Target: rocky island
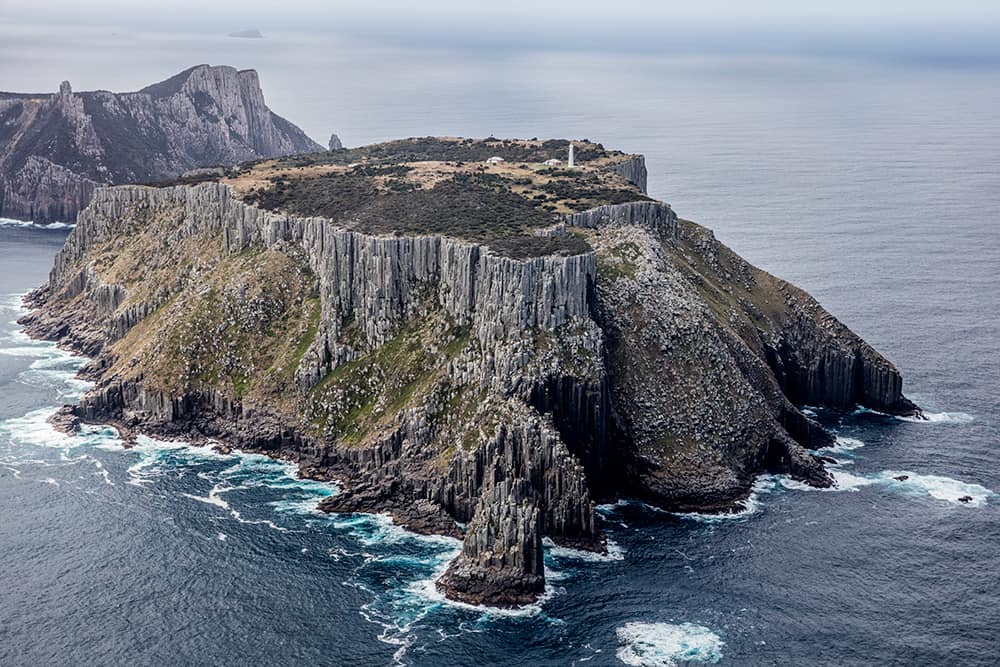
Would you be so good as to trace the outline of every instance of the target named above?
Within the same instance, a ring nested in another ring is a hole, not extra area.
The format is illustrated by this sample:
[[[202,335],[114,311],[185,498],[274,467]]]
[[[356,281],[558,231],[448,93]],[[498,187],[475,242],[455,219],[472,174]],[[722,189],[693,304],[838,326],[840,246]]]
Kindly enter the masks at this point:
[[[148,182],[177,177],[190,170],[231,164],[250,159],[321,150],[299,128],[271,111],[265,104],[257,73],[225,66],[198,65],[135,92],[117,93],[106,91],[74,92],[66,80],[54,94],[0,93],[0,215],[40,223],[74,220],[100,185]]]
[[[64,410],[63,421],[114,423],[125,436],[138,432],[212,442],[297,460],[303,475],[338,481],[343,488],[321,507],[330,512],[385,512],[411,530],[460,537],[464,548],[438,582],[449,598],[508,607],[534,601],[545,586],[541,540],[597,551],[606,549],[594,508],[597,500],[634,496],[667,510],[724,512],[737,508],[760,472],[781,472],[816,487],[834,483],[810,449],[830,444],[833,437],[798,407],[805,404],[852,410],[858,404],[896,416],[920,413],[904,396],[898,370],[801,290],[748,264],[705,230],[647,195],[644,159],[585,141],[575,143],[576,165],[564,165],[568,141],[423,138],[260,161],[175,184],[99,188],[56,259],[48,283],[28,297],[35,310],[22,321],[31,335],[50,339],[94,358],[83,372],[97,383],[78,405]]]

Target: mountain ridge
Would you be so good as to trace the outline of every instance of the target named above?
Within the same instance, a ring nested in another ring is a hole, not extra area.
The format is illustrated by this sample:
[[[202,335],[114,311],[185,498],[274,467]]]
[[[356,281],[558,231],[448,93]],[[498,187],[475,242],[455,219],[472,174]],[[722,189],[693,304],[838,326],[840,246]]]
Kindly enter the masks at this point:
[[[100,185],[149,182],[177,177],[186,171],[202,167],[231,165],[246,160],[323,150],[297,127],[274,113],[265,105],[257,72],[224,66],[196,65],[166,79],[133,92],[113,93],[105,90],[74,92],[66,80],[54,94],[0,93],[0,215],[37,222],[72,221]]]

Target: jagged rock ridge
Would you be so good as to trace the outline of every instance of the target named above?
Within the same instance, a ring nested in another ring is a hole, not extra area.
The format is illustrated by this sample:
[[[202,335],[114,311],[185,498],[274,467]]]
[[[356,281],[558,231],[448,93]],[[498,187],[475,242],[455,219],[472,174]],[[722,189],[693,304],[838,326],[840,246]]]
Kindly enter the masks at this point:
[[[850,409],[856,403],[896,414],[914,414],[894,367],[799,290],[747,264],[699,226],[679,220],[668,205],[643,198],[569,214],[545,233],[584,236],[593,251],[516,259],[479,244],[440,235],[372,235],[335,225],[328,220],[259,209],[241,202],[228,184],[211,182],[189,187],[100,189],[57,258],[48,284],[31,297],[39,308],[24,321],[31,334],[57,339],[96,358],[87,371],[98,383],[73,411],[77,418],[173,436],[226,439],[237,446],[297,458],[305,475],[341,480],[345,489],[323,503],[328,511],[388,512],[411,529],[463,537],[463,550],[439,582],[450,598],[501,605],[523,604],[544,588],[541,537],[581,548],[603,550],[594,500],[626,493],[671,509],[723,510],[735,506],[761,471],[781,471],[820,487],[833,481],[806,448],[829,443],[830,436],[794,405],[793,400]]]
[[[174,178],[193,168],[235,164],[245,160],[322,150],[295,125],[270,111],[265,104],[256,71],[200,65],[136,92],[116,93],[105,91],[73,92],[69,82],[63,82],[56,94],[0,93],[0,215],[40,222],[73,221],[100,184],[141,183]]]

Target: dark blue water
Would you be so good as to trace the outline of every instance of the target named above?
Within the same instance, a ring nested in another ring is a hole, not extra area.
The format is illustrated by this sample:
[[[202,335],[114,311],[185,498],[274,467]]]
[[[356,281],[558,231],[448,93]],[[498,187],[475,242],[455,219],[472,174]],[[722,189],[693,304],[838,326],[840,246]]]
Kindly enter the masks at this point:
[[[429,69],[428,53],[398,59],[397,88],[373,88],[346,67],[320,71],[271,55],[264,44],[257,65],[274,106],[318,135],[327,118],[350,144],[408,134],[584,136],[648,155],[651,194],[671,202],[682,216],[701,221],[750,260],[804,287],[902,368],[908,394],[933,414],[930,423],[911,423],[866,413],[819,416],[842,437],[834,451],[839,490],[810,491],[777,476],[761,479],[746,512],[734,518],[677,517],[629,503],[601,509],[615,551],[605,560],[549,549],[550,594],[539,606],[504,615],[442,602],[432,580],[457,550],[457,541],[411,536],[378,517],[320,516],[311,508],[334,488],[295,479],[292,467],[255,456],[228,456],[148,439],[126,452],[109,430],[93,429],[75,438],[56,435],[44,422],[51,410],[86,389],[72,374],[81,361],[17,334],[18,295],[43,281],[65,232],[0,227],[0,665],[269,664],[559,665],[679,664],[685,659],[723,664],[992,665],[1000,663],[1000,496],[1000,342],[1000,124],[1000,76],[996,71],[898,68],[816,60],[740,61],[539,55],[515,77],[510,62],[472,61]],[[306,71],[330,81],[300,106],[296,95]],[[431,79],[407,80],[410,69],[433,72]]]

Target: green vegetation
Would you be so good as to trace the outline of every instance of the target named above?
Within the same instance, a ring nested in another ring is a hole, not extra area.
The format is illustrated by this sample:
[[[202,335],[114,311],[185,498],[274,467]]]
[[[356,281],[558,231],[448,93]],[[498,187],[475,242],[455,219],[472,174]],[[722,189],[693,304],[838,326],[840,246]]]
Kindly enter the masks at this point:
[[[414,325],[404,327],[389,341],[352,361],[340,364],[309,392],[306,402],[306,417],[324,435],[348,444],[360,442],[384,422],[394,420],[418,393],[422,395],[433,388],[439,379],[439,372],[448,360],[455,357],[469,342],[469,331],[465,328],[456,328],[447,334],[452,340],[441,353],[436,353],[428,342],[438,337],[434,334],[435,318],[427,318]]]
[[[294,401],[294,372],[317,332],[321,308],[315,292],[316,279],[302,258],[287,248],[275,249],[252,248],[237,255],[224,256],[215,240],[196,236],[177,246],[170,260],[178,267],[196,261],[203,269],[198,278],[200,289],[185,289],[176,275],[173,284],[177,291],[167,297],[158,308],[115,344],[115,351],[122,364],[119,371],[127,376],[140,372],[145,383],[170,393],[208,388],[227,391],[235,398],[254,398],[272,403]],[[105,271],[115,274],[157,276],[161,270],[149,266],[146,255],[128,246]],[[155,299],[152,295],[136,294],[134,298]],[[160,281],[161,288],[171,283]]]
[[[569,201],[568,205],[572,210],[579,211],[587,210],[602,205],[611,205],[637,201],[648,201],[650,198],[637,192],[634,188],[610,187],[604,184],[596,172],[560,169],[549,169],[538,172],[541,174],[559,177],[540,185],[540,189],[556,199]]]
[[[598,277],[603,280],[614,280],[622,278],[634,279],[638,270],[637,259],[642,255],[639,249],[632,241],[614,246],[607,254],[603,254],[598,257],[597,268]]]
[[[381,190],[371,175],[372,169],[355,168],[349,171],[295,179],[275,178],[271,187],[252,191],[247,197],[248,203],[269,210],[280,210],[304,216],[322,216],[361,232],[372,234],[439,234],[486,244],[500,254],[521,258],[554,254],[570,255],[588,252],[591,248],[583,239],[572,236],[537,237],[534,230],[556,224],[558,217],[512,190],[506,179],[491,173],[457,173],[428,189],[418,189],[406,184],[391,186],[388,192]]]
[[[550,159],[566,159],[570,141],[554,139],[542,141],[530,141],[490,138],[481,140],[471,139],[451,139],[435,137],[419,137],[330,152],[324,152],[284,157],[277,160],[276,165],[280,167],[299,167],[329,164],[346,165],[362,162],[395,163],[426,161],[457,162],[480,162],[497,155],[510,162],[531,162],[540,163]],[[617,151],[608,151],[600,144],[595,144],[585,140],[574,142],[576,159],[581,162],[623,154]]]

